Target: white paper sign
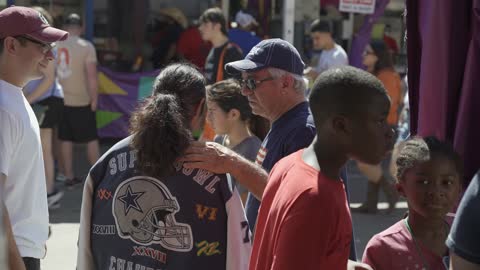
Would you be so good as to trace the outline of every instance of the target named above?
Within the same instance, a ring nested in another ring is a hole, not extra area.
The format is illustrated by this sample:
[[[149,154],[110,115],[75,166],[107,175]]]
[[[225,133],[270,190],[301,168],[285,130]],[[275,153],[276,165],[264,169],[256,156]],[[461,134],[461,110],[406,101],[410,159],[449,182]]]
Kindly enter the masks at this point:
[[[371,14],[374,12],[375,6],[375,0],[340,0],[339,6],[339,10],[342,12],[362,13],[363,14]]]

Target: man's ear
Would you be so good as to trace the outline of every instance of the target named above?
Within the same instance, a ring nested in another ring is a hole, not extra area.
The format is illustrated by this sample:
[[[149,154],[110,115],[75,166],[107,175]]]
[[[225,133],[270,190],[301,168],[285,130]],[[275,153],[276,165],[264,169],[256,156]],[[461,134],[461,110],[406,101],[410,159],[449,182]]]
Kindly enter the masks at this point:
[[[18,40],[18,44],[16,44],[16,39],[12,37],[6,37],[3,41],[4,50],[10,54],[16,54],[17,49],[18,47],[16,46],[21,44],[20,43]]]
[[[284,89],[286,88],[293,87],[294,83],[294,78],[292,76],[288,75],[285,75],[281,77],[282,87]]]

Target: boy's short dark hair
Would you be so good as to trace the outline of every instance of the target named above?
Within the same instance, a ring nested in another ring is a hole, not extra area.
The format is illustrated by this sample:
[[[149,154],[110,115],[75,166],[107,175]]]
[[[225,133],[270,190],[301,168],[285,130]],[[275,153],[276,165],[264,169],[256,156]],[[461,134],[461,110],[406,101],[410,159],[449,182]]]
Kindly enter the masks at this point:
[[[322,21],[319,19],[317,19],[313,21],[310,26],[310,31],[311,33],[315,32],[319,32],[332,33],[332,29],[330,23],[327,21]]]
[[[349,66],[329,69],[321,74],[317,79],[314,84],[309,98],[310,102],[310,106],[315,123],[318,129],[331,115],[339,114],[349,116],[354,116],[366,111],[372,101],[372,97],[376,95],[387,97],[387,93],[382,83],[373,75],[363,70]]]
[[[224,15],[221,9],[219,8],[209,8],[201,15],[199,19],[200,23],[205,23],[209,22],[214,23],[219,23],[221,26],[221,32],[225,35],[227,35],[226,20]]]

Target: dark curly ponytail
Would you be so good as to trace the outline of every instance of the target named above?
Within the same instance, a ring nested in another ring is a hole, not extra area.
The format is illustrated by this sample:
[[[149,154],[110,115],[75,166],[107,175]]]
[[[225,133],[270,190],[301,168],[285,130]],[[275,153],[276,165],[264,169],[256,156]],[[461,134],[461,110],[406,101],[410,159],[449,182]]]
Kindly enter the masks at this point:
[[[193,139],[190,129],[190,123],[197,109],[201,104],[205,94],[205,79],[198,70],[187,64],[174,64],[166,67],[157,77],[153,93],[132,115],[130,131],[132,135],[131,147],[138,151],[136,165],[138,170],[148,175],[156,177],[167,176],[173,172],[173,163],[185,150]]]

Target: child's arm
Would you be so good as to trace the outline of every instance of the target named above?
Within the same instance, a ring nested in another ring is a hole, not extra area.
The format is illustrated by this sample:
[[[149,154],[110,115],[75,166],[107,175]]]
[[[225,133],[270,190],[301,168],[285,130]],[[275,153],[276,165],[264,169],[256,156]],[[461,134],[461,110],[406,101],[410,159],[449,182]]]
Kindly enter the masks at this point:
[[[7,242],[8,256],[7,254],[9,269],[12,270],[25,270],[25,266],[21,256],[18,250],[13,234],[8,212],[3,202],[4,201],[0,201],[3,215],[3,225],[6,238]],[[0,173],[0,180],[5,176]]]
[[[80,218],[80,225],[78,246],[77,261],[77,270],[92,270],[96,269],[93,262],[93,256],[91,248],[91,221],[93,202],[94,190],[93,181],[90,175],[88,175],[84,186]]]

